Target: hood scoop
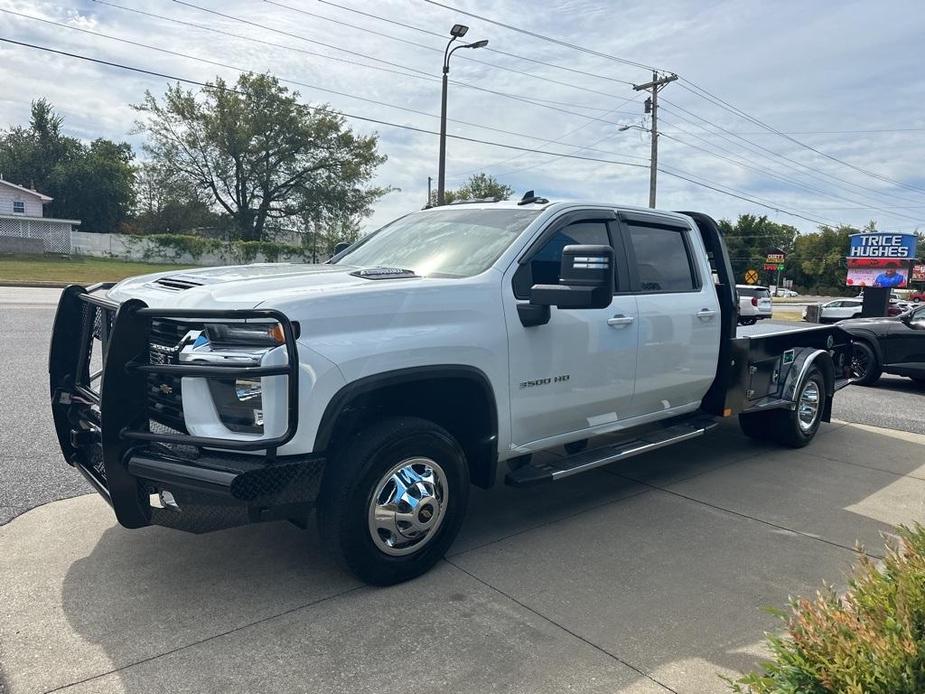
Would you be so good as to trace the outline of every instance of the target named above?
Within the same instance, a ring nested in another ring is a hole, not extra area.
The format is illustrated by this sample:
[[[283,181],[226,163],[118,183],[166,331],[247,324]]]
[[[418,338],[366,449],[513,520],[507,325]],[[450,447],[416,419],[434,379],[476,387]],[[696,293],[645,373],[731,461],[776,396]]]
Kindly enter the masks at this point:
[[[375,267],[358,270],[349,274],[356,277],[372,280],[410,278],[418,277],[413,270],[399,268],[379,267]]]
[[[161,288],[173,291],[182,291],[203,285],[203,283],[179,276],[174,277],[163,277],[154,281],[153,284]]]

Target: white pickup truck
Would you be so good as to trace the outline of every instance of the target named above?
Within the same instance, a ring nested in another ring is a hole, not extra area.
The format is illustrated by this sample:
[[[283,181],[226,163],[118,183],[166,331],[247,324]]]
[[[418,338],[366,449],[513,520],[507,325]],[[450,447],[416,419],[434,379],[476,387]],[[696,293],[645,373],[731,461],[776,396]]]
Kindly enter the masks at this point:
[[[737,415],[747,435],[803,446],[830,417],[832,394],[851,380],[850,337],[836,326],[818,326],[753,337],[736,337],[736,294],[726,250],[715,221],[705,215],[631,208],[609,204],[553,203],[529,194],[519,202],[456,204],[404,215],[320,265],[264,264],[160,273],[92,287],[71,286],[62,293],[50,349],[51,402],[62,453],[110,503],[120,524],[132,528],[155,524],[199,533],[255,521],[287,519],[303,526],[316,512],[321,533],[333,551],[358,577],[375,584],[392,584],[423,573],[443,556],[463,522],[470,483],[487,489],[500,477],[513,486],[548,483],[709,432],[718,417]],[[533,461],[532,453],[565,448],[555,465]]]

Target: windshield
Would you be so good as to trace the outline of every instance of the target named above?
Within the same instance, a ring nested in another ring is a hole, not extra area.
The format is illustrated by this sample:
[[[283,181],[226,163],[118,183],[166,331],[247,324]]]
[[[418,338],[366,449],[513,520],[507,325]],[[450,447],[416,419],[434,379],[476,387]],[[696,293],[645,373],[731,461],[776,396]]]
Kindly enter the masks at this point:
[[[391,267],[411,270],[421,276],[469,277],[485,271],[538,215],[538,210],[503,209],[452,209],[418,212],[397,220],[366,237],[334,262],[363,267]]]

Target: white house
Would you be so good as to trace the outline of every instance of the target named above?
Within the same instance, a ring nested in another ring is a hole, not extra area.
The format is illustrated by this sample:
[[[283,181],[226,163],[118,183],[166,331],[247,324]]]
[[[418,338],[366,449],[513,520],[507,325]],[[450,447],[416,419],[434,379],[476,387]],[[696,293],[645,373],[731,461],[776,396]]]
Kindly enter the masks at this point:
[[[73,226],[81,224],[80,220],[50,218],[44,216],[44,206],[52,201],[51,197],[5,180],[0,176],[0,252],[6,250],[10,252],[36,252],[69,254],[71,250],[71,233]]]

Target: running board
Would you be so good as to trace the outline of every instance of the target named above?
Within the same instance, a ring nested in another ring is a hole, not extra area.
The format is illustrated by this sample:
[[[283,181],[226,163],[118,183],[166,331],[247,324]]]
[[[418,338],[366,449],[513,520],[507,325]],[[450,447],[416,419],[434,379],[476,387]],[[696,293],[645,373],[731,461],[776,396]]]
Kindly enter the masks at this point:
[[[540,463],[529,463],[511,471],[506,476],[505,481],[509,486],[524,487],[559,480],[606,465],[700,436],[717,426],[716,420],[701,415],[691,420],[653,430],[632,439],[584,451],[562,459]]]

